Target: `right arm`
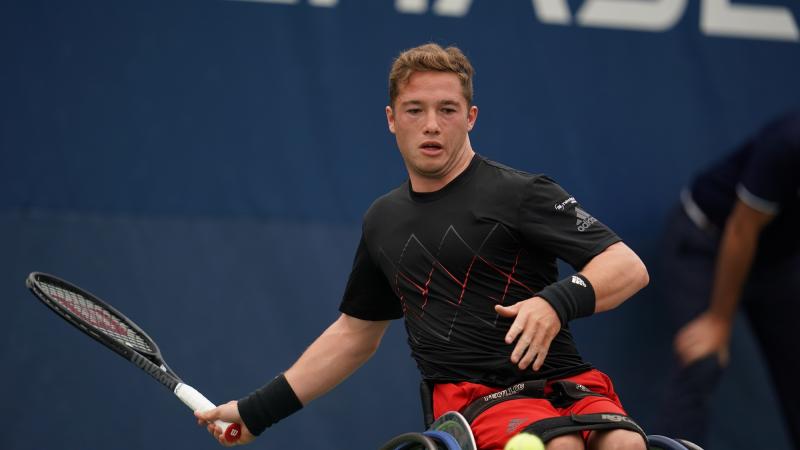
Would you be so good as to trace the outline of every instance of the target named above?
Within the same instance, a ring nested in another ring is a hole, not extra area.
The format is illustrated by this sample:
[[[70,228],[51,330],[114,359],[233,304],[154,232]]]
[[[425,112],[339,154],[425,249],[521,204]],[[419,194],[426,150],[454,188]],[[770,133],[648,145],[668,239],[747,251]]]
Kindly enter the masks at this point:
[[[773,219],[774,215],[758,211],[738,199],[734,208],[725,225],[717,257],[710,306],[707,310],[679,330],[674,343],[676,352],[683,364],[687,365],[709,354],[719,353],[721,362],[727,362],[727,348],[738,303],[744,283],[749,273],[758,245],[758,240],[762,229]]]
[[[326,393],[348,377],[375,353],[388,326],[391,321],[368,321],[343,314],[316,339],[285,374],[287,380],[303,405]]]
[[[376,352],[390,321],[367,321],[343,314],[314,341],[284,375],[291,388],[303,406],[329,391],[352,374]],[[247,444],[256,438],[247,428],[240,415],[237,401],[232,401],[205,412],[195,412],[199,424],[207,426],[208,430],[223,446],[231,446],[224,440],[221,430],[213,424],[214,420],[220,419],[228,422],[239,423],[242,427],[242,435],[237,444]]]

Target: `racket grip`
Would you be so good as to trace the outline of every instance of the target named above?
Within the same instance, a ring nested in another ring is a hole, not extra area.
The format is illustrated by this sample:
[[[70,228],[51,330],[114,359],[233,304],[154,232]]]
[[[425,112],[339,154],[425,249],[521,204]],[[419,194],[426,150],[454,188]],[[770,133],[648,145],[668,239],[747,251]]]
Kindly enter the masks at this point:
[[[212,402],[191,386],[179,382],[174,391],[175,395],[185,404],[194,411],[207,411],[216,407]],[[241,426],[237,423],[231,423],[220,420],[213,422],[223,431],[226,441],[231,442],[237,441],[241,435]]]

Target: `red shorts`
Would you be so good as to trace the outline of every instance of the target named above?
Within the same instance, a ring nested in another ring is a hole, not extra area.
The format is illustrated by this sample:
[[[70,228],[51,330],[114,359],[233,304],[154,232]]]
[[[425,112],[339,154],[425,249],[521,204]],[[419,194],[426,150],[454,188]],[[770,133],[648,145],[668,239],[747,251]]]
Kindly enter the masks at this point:
[[[563,379],[584,385],[592,391],[605,397],[591,396],[585,397],[564,408],[556,408],[547,399],[531,398],[514,399],[502,402],[491,407],[479,415],[471,424],[478,448],[482,450],[502,450],[508,440],[527,426],[540,420],[555,417],[584,414],[607,413],[627,415],[623,408],[608,376],[595,368],[581,374]],[[438,417],[448,411],[459,411],[476,399],[503,390],[468,382],[435,384],[433,396],[434,417]],[[551,393],[549,382],[545,389],[545,394]],[[589,431],[583,431],[584,440],[588,439]]]

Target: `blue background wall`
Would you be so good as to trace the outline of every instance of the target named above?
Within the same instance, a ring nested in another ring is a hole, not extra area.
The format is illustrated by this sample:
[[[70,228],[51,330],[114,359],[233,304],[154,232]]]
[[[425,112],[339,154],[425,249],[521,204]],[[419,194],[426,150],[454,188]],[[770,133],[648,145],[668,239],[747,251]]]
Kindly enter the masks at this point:
[[[0,342],[1,449],[217,448],[181,403],[144,375],[47,312],[24,288],[23,279],[33,269],[53,273],[90,289],[130,315],[156,338],[174,370],[218,403],[244,395],[284,369],[334,318],[360,232],[360,217],[374,198],[405,180],[402,164],[385,122],[386,77],[393,57],[401,50],[430,40],[462,47],[476,66],[476,101],[481,111],[471,141],[482,155],[528,171],[550,173],[597,216],[621,234],[651,268],[652,285],[616,311],[574,323],[575,334],[586,358],[613,376],[630,412],[652,431],[671,343],[660,319],[670,283],[659,276],[658,246],[664,217],[692,172],[730,149],[769,118],[800,103],[800,45],[796,36],[725,35],[702,26],[701,2],[683,3],[683,12],[656,31],[636,26],[582,25],[583,1],[569,1],[565,23],[542,20],[530,1],[475,1],[460,15],[445,15],[437,2],[409,13],[412,2],[320,1],[5,1],[0,2],[0,301]],[[398,433],[420,428],[416,370],[408,355],[402,324],[394,323],[373,361],[329,395],[266,432],[255,448],[370,449]],[[715,399],[714,442],[720,449],[789,448],[763,367],[743,321],[737,325],[732,367]],[[780,8],[794,23],[800,16],[800,5],[790,0],[751,3]]]

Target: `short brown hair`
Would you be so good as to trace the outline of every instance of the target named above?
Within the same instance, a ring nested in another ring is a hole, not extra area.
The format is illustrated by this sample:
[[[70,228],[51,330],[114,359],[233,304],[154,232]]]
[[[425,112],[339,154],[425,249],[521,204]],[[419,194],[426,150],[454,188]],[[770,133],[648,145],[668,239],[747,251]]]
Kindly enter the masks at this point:
[[[468,105],[472,105],[473,95],[473,89],[472,80],[474,72],[472,65],[462,51],[456,47],[452,46],[444,48],[434,43],[429,43],[403,51],[393,62],[389,78],[389,93],[390,105],[393,106],[398,95],[400,86],[406,82],[414,72],[433,71],[454,73],[459,77],[463,93]]]

